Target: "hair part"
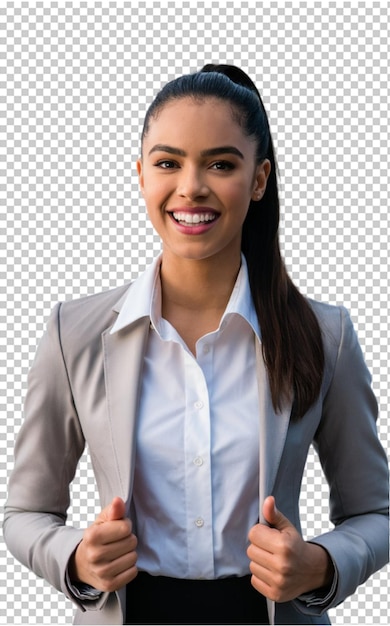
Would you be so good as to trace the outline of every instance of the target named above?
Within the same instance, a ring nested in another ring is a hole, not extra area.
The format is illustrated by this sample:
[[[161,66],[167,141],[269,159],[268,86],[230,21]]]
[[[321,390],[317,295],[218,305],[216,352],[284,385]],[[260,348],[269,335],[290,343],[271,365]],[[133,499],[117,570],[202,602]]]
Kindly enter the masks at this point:
[[[231,105],[233,118],[241,127],[246,135],[257,141],[256,159],[259,164],[265,159],[270,160],[271,168],[264,196],[258,201],[251,200],[243,226],[241,247],[247,261],[250,287],[262,335],[262,351],[267,371],[274,410],[280,410],[286,401],[294,403],[293,419],[302,417],[319,396],[324,370],[324,352],[320,326],[311,306],[290,279],[280,252],[279,233],[280,208],[277,177],[278,173],[273,144],[267,114],[260,95],[254,83],[241,69],[231,65],[220,65],[208,64],[199,72],[182,76],[166,84],[157,95],[146,113],[141,141],[147,135],[150,123],[168,102],[190,97],[199,102],[207,98],[216,98]]]

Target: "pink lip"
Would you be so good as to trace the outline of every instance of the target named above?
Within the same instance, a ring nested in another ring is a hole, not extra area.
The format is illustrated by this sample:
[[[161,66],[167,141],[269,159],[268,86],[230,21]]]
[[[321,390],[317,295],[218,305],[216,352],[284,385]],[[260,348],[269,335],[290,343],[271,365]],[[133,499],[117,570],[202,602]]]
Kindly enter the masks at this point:
[[[170,213],[175,213],[182,212],[195,214],[196,213],[212,213],[218,215],[218,211],[211,207],[204,206],[202,205],[203,206],[191,207],[186,206],[180,207],[176,207],[167,211]]]

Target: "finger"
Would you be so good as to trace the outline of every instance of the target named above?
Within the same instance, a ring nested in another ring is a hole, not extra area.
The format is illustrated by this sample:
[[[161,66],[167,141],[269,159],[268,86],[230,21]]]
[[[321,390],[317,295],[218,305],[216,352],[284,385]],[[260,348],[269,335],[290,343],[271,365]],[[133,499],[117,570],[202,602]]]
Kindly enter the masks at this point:
[[[252,574],[251,581],[252,586],[261,594],[266,597],[271,599],[272,594],[272,590],[271,586],[265,583],[262,579],[257,577],[256,575]]]
[[[280,533],[277,529],[271,528],[265,525],[260,523],[252,527],[248,535],[248,538],[251,544],[272,554],[277,551],[281,543],[282,538]]]
[[[124,518],[126,513],[125,508],[125,504],[123,500],[119,497],[115,497],[109,505],[102,510],[96,519],[95,523],[102,523],[110,521],[119,520]]]
[[[122,554],[109,563],[101,566],[100,570],[103,576],[107,579],[116,578],[134,567],[136,564],[138,556],[135,551],[131,551],[124,554]]]
[[[131,537],[132,533],[132,525],[130,519],[126,519],[122,520],[118,520],[110,522],[100,523],[96,523],[89,527],[85,532],[85,540],[94,545],[104,545],[109,544],[126,539]]]
[[[274,569],[275,558],[275,554],[252,544],[247,548],[247,555],[250,561],[255,563],[260,564],[264,567],[270,570]]]
[[[252,574],[260,581],[262,581],[262,583],[271,587],[274,584],[275,574],[271,569],[268,569],[261,564],[251,561],[250,566],[250,570]]]
[[[262,570],[261,567],[253,567],[253,570],[251,567],[252,575],[251,582],[254,588],[268,598],[276,602],[286,602],[295,598],[300,595],[295,586],[291,586],[290,582],[282,576],[274,574],[270,576],[269,572],[266,570]]]
[[[125,586],[133,580],[137,576],[138,572],[137,566],[135,565],[115,576],[108,578],[102,578],[96,577],[96,588],[104,592],[112,592],[117,591]]]
[[[92,553],[95,562],[110,563],[123,556],[135,552],[137,545],[137,538],[132,534],[130,537],[114,542],[102,545]]]
[[[273,496],[268,496],[265,500],[263,504],[263,515],[267,523],[274,528],[280,531],[293,527],[290,521],[278,510],[276,506],[275,499]]]
[[[119,520],[125,518],[126,513],[126,509],[124,501],[119,497],[117,497],[112,500],[111,506],[109,510],[109,521]]]

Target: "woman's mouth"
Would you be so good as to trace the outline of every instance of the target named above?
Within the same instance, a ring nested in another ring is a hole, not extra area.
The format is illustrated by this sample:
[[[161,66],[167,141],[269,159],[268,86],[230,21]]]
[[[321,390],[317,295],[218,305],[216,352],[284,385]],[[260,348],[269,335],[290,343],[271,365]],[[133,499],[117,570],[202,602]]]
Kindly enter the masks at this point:
[[[190,209],[183,209],[179,208],[169,212],[169,215],[179,232],[185,235],[200,235],[213,228],[214,223],[215,223],[221,215],[213,209],[204,207],[194,208]]]
[[[214,221],[217,217],[217,213],[207,212],[194,213],[188,212],[182,212],[172,212],[171,214],[176,222],[186,226],[197,225]]]

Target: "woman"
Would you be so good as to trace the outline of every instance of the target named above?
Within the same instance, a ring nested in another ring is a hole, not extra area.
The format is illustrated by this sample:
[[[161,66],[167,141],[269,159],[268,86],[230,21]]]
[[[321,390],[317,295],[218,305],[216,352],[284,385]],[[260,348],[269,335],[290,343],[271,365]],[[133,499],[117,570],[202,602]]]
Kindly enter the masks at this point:
[[[346,310],[306,300],[290,281],[280,254],[278,239],[279,208],[275,158],[266,114],[257,88],[241,70],[232,66],[208,65],[200,72],[174,80],[162,89],[147,112],[137,170],[149,216],[163,243],[163,252],[132,285],[55,307],[29,376],[25,423],[17,440],[15,469],[10,480],[5,526],[6,541],[16,557],[78,604],[77,623],[226,623],[330,624],[326,611],[341,602],[387,561],[387,461],[376,432],[377,409],[363,357]],[[330,487],[330,517],[336,528],[308,543],[301,538],[298,505],[300,485],[310,443],[314,442]],[[103,508],[95,523],[83,532],[65,525],[70,485],[86,441],[89,447]]]

